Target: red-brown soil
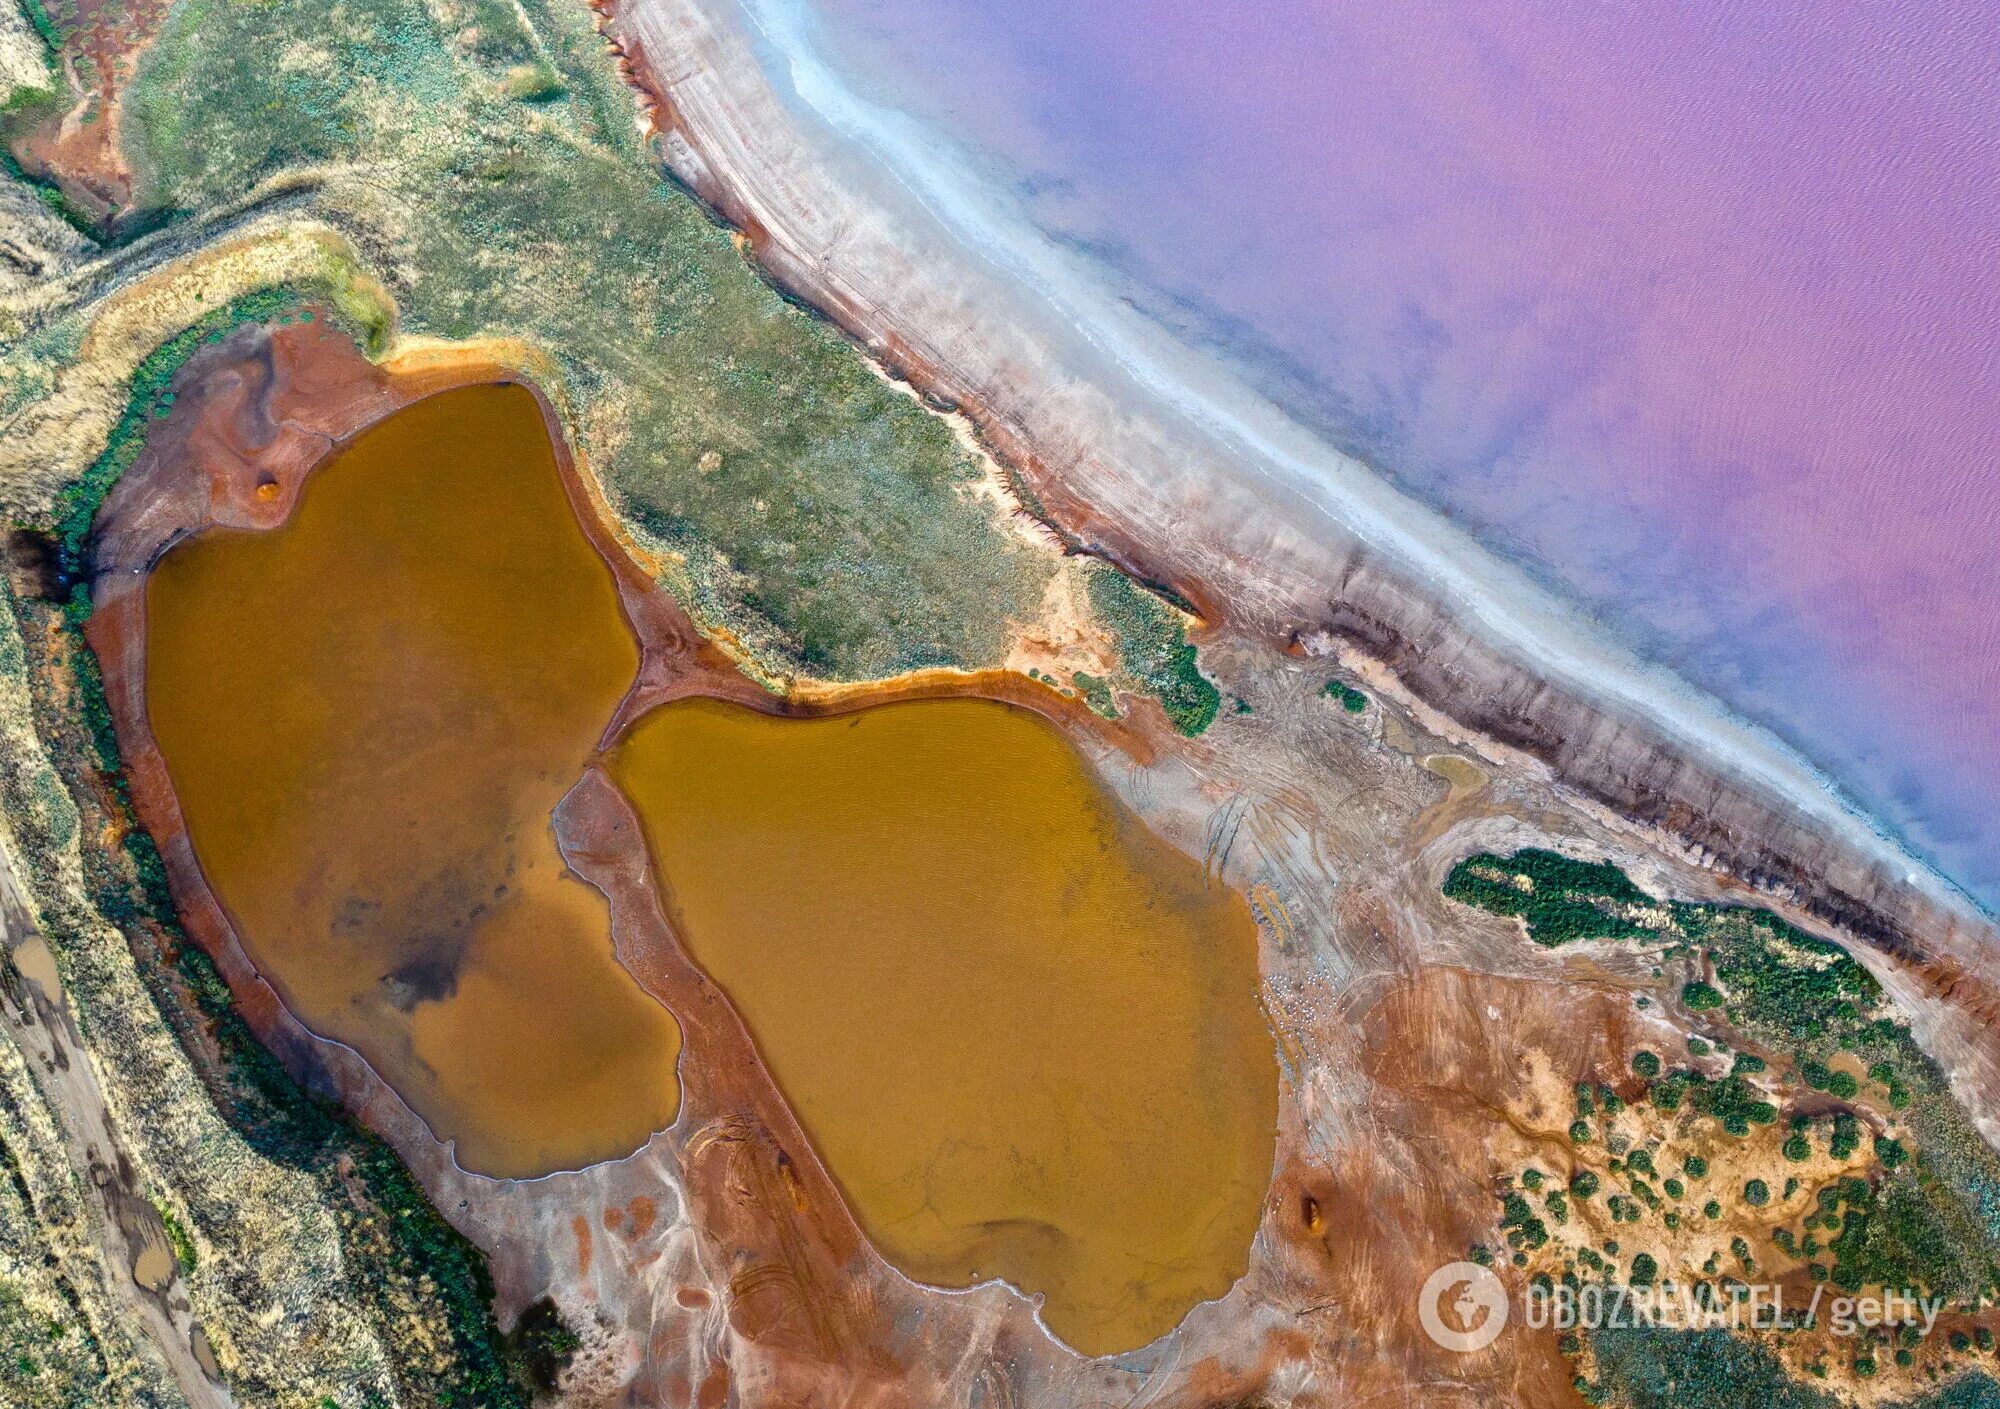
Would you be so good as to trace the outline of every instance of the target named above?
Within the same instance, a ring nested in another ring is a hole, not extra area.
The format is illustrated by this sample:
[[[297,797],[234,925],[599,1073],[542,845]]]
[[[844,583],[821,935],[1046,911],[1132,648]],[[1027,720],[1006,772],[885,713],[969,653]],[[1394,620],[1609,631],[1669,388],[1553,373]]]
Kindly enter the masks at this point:
[[[56,61],[75,88],[70,104],[23,135],[16,143],[15,155],[29,173],[55,181],[73,205],[98,220],[114,220],[127,211],[133,197],[133,173],[121,150],[119,115],[124,90],[143,49],[154,36],[170,8],[170,0],[45,0],[45,7],[63,35]]]

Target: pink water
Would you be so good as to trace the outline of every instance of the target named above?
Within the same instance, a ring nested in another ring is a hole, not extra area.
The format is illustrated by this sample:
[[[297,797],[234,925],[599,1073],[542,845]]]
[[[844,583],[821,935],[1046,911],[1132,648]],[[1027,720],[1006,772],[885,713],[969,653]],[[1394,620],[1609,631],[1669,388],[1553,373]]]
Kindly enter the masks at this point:
[[[1157,317],[1229,356],[1297,413],[1595,609],[1630,640],[1792,741],[1945,870],[1992,902],[2000,886],[2000,248],[2000,10],[1962,5],[1632,4],[1475,0],[1449,6],[1408,0],[1094,0],[812,0],[832,56],[865,94],[908,110],[985,155],[1048,230],[1087,249]]]

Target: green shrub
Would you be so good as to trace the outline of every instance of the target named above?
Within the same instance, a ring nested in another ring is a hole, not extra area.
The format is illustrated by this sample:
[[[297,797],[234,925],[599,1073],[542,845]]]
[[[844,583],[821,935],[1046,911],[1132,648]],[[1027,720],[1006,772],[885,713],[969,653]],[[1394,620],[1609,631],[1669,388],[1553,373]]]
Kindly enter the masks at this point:
[[[525,1309],[507,1341],[508,1355],[524,1379],[542,1394],[554,1394],[561,1375],[582,1345],[580,1337],[565,1323],[551,1298],[545,1297]]]
[[[1650,899],[1615,867],[1605,863],[1582,863],[1549,851],[1528,848],[1505,858],[1481,853],[1459,862],[1448,875],[1443,890],[1446,897],[1499,914],[1522,918],[1533,941],[1550,946],[1591,938],[1639,937],[1651,933],[1619,911],[1622,906],[1647,904]]]
[[[1368,698],[1363,692],[1337,680],[1329,680],[1324,687],[1324,693],[1338,702],[1346,713],[1357,715],[1363,713],[1368,706]]]
[[[1222,705],[1220,691],[1198,668],[1195,648],[1188,642],[1182,620],[1166,602],[1122,573],[1103,566],[1089,574],[1089,594],[1094,612],[1117,638],[1122,672],[1134,688],[1157,697],[1176,731],[1188,736],[1198,736],[1212,724]]]
[[[1592,1404],[1617,1404],[1629,1409],[1837,1409],[1839,1401],[1823,1391],[1797,1383],[1769,1349],[1721,1330],[1685,1330],[1640,1326],[1601,1329],[1590,1334],[1597,1378],[1592,1384]]]
[[[1835,1261],[1831,1280],[1847,1291],[1873,1286],[1896,1289],[1923,1288],[1958,1299],[1971,1295],[1991,1280],[1994,1268],[1983,1258],[1981,1243],[1970,1215],[1941,1183],[1904,1170],[1888,1178],[1876,1189],[1860,1178],[1842,1179],[1835,1192],[1844,1207],[1839,1233],[1829,1245]]]
[[[1119,716],[1108,679],[1083,672],[1075,672],[1072,676],[1072,682],[1081,698],[1090,709],[1101,717],[1116,720]]]

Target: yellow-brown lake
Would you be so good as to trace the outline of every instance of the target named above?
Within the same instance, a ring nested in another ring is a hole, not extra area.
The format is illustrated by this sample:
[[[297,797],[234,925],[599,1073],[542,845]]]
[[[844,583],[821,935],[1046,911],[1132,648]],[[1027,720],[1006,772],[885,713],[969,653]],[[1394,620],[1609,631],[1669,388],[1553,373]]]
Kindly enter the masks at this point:
[[[147,590],[146,710],[205,877],[261,971],[308,1027],[357,1048],[472,1170],[502,1176],[535,1175],[629,1153],[675,1117],[680,1033],[671,1015],[615,962],[603,898],[565,873],[551,830],[551,810],[578,777],[639,663],[612,576],[573,516],[538,404],[521,386],[483,384],[429,396],[366,430],[310,476],[291,520],[271,532],[211,529],[172,548],[152,571]]]
[[[1278,1089],[1273,1044],[1258,1003],[1257,934],[1245,901],[1150,831],[1106,790],[1051,724],[1017,706],[966,700],[900,703],[814,720],[784,719],[705,699],[668,705],[642,718],[614,752],[611,771],[641,813],[672,915],[695,958],[740,1007],[764,1058],[875,1245],[909,1277],[954,1288],[996,1276],[1046,1298],[1043,1319],[1066,1342],[1090,1355],[1135,1348],[1170,1330],[1196,1302],[1222,1295],[1245,1268],[1273,1158]]]

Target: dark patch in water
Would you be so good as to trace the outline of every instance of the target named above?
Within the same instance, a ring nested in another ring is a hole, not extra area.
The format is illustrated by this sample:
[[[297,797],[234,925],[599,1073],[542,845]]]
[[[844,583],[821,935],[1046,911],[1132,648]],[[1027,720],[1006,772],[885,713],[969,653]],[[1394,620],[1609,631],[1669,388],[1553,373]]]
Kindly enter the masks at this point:
[[[400,1012],[409,1013],[420,1003],[442,1001],[454,997],[458,989],[458,966],[464,951],[463,939],[454,943],[448,940],[441,943],[434,941],[417,941],[411,947],[421,951],[431,949],[435,945],[440,952],[427,953],[384,976],[378,983],[387,1001]]]

